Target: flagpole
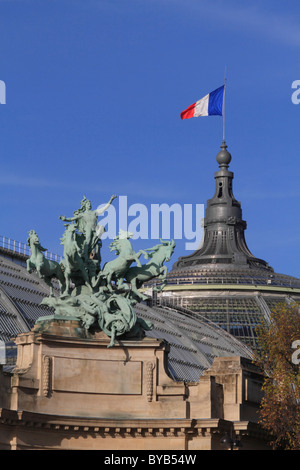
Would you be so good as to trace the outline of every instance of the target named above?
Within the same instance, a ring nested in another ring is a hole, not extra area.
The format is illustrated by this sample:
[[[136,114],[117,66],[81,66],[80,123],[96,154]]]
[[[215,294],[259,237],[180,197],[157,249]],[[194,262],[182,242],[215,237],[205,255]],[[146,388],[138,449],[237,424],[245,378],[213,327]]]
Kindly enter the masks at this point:
[[[226,66],[225,64],[224,81],[224,85],[223,102],[223,142],[225,142],[225,97],[226,81]]]

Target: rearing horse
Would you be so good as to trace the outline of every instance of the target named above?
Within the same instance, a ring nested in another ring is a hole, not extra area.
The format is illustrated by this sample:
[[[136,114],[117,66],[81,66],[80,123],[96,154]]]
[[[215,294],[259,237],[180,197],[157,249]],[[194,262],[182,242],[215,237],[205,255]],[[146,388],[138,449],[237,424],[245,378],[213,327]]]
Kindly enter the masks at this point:
[[[131,243],[129,240],[133,235],[132,233],[120,230],[118,235],[110,245],[110,252],[115,250],[118,257],[115,259],[106,263],[103,268],[103,269],[99,274],[97,279],[95,285],[98,286],[103,278],[106,278],[106,282],[108,290],[113,293],[113,289],[111,285],[111,281],[113,280],[117,283],[119,288],[123,283],[124,275],[128,270],[133,261],[135,261],[139,267],[141,264],[139,258],[142,253],[141,251],[137,253],[133,250]]]
[[[162,264],[166,261],[169,261],[174,251],[176,245],[174,241],[164,241],[160,239],[161,244],[158,244],[151,248],[141,251],[144,255],[146,259],[151,258],[145,265],[131,267],[125,274],[125,278],[127,282],[131,283],[132,292],[144,301],[148,297],[142,294],[138,290],[144,282],[148,281],[156,277],[163,280],[163,284],[155,290],[162,290],[166,283],[166,277],[168,268]],[[150,251],[150,253],[146,252]]]
[[[51,281],[53,277],[59,280],[62,293],[65,289],[65,280],[63,272],[60,264],[53,260],[49,260],[45,257],[43,252],[48,251],[40,245],[39,239],[37,233],[33,230],[29,230],[29,236],[27,242],[30,248],[32,253],[30,257],[26,262],[27,266],[27,271],[30,273],[36,270],[39,277],[43,279],[50,288],[50,295],[53,296],[53,286]]]
[[[86,270],[84,262],[81,256],[82,254],[80,248],[77,243],[76,238],[76,228],[75,224],[66,225],[66,229],[61,239],[61,242],[64,246],[64,258],[63,262],[66,287],[66,292],[70,294],[70,284],[71,276],[72,272],[77,271],[81,273],[84,280],[86,286],[89,288],[90,292],[93,292],[90,281],[89,276]]]

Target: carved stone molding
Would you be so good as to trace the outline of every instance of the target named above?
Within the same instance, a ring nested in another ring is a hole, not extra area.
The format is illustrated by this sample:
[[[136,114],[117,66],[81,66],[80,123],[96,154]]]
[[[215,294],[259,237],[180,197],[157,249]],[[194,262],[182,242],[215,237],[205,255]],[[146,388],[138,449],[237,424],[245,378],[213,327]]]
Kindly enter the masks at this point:
[[[153,398],[153,371],[155,367],[155,365],[153,362],[149,361],[146,364],[147,383],[147,398],[148,402],[151,402]]]
[[[42,388],[42,393],[44,397],[50,396],[51,392],[51,385],[52,369],[52,365],[53,359],[49,356],[44,356],[43,359],[43,367]]]

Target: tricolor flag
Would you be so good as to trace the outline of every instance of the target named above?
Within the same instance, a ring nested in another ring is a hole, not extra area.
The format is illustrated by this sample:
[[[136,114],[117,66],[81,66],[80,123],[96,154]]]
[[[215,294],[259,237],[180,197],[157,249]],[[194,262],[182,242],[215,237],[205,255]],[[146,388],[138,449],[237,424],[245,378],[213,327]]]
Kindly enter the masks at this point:
[[[188,108],[181,113],[181,119],[186,119],[194,117],[216,115],[221,115],[222,117],[223,105],[224,85],[219,88],[208,94],[204,97],[188,107]]]

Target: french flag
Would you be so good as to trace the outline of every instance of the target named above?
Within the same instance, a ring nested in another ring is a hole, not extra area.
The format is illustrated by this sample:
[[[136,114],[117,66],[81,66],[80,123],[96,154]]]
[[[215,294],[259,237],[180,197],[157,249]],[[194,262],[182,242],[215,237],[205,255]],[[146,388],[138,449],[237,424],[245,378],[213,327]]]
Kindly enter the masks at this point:
[[[188,108],[181,113],[181,119],[188,119],[194,117],[205,116],[218,115],[222,116],[223,106],[224,85],[223,85],[188,107]]]

